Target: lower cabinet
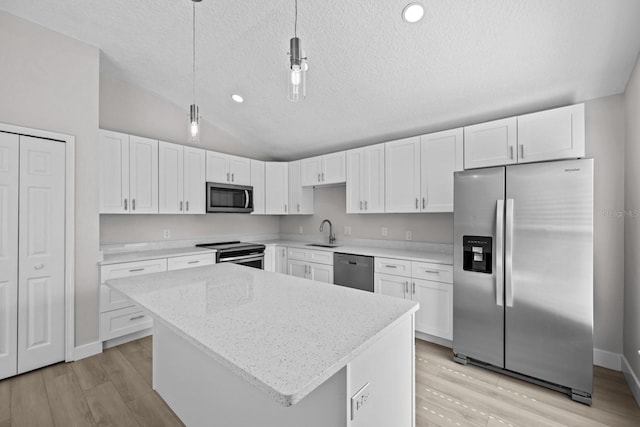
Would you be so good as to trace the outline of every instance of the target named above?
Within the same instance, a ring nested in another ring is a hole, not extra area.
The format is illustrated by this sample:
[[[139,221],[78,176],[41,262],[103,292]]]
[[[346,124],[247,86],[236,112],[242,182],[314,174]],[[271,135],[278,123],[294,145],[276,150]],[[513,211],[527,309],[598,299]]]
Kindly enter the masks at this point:
[[[333,284],[333,253],[328,251],[321,251],[296,248],[288,248],[287,274],[297,277],[304,278],[321,282]]]
[[[450,265],[377,257],[375,265],[375,292],[390,296],[413,300],[419,302],[420,308],[416,314],[415,321],[416,331],[451,341],[453,337],[453,303],[452,266]]]

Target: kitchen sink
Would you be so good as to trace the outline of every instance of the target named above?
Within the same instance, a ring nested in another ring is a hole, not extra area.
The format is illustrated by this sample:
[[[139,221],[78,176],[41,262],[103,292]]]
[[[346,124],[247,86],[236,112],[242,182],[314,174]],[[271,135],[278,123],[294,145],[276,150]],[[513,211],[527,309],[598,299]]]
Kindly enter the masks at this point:
[[[340,245],[330,244],[320,244],[313,243],[309,244],[306,244],[306,246],[322,247],[327,248],[335,248],[340,247]]]

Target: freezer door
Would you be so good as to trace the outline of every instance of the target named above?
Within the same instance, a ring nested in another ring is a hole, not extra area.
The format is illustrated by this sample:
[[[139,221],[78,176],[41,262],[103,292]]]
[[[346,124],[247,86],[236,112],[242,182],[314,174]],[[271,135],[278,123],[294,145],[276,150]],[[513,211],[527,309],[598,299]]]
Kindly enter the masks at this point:
[[[504,367],[504,328],[502,264],[503,243],[501,225],[504,212],[503,201],[505,194],[505,167],[458,172],[454,176],[454,247],[453,300],[453,350],[456,355],[476,359],[500,367]],[[464,270],[464,241],[476,251],[490,236],[492,243],[491,273],[477,271]]]
[[[505,287],[506,291],[505,324],[505,368],[563,386],[589,393],[592,389],[593,349],[593,159],[586,159],[513,166],[507,167],[505,234]]]

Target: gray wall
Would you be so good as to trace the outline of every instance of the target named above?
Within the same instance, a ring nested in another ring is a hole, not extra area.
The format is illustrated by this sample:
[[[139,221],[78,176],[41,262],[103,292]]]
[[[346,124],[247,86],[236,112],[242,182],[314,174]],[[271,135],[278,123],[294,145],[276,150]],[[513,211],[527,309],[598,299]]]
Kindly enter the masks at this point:
[[[0,11],[0,62],[1,66],[0,93],[0,122],[74,135],[76,139],[75,273],[76,317],[76,346],[97,340],[98,336],[98,271],[97,266],[99,237],[97,156],[95,138],[98,125],[99,50],[95,48],[29,22]]]
[[[625,225],[625,247],[624,328],[624,356],[637,376],[640,376],[640,356],[638,352],[640,348],[640,170],[638,166],[640,162],[640,60],[636,65],[625,92],[626,132],[625,167],[625,211],[631,215],[625,215],[624,219]]]

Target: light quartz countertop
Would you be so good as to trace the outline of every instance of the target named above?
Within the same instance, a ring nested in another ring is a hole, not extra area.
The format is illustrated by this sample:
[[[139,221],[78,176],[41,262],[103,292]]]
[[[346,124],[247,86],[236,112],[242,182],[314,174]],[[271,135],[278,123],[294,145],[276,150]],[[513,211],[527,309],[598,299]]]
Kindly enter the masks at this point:
[[[330,248],[314,246],[310,246],[309,242],[286,240],[272,240],[256,242],[268,245],[274,245],[327,251],[369,256],[402,259],[414,261],[453,265],[453,254],[442,252],[388,248],[380,247],[371,247],[351,245],[340,245]]]
[[[416,302],[370,293],[227,263],[220,264],[106,281],[107,285],[127,296],[146,310],[156,319],[230,370],[265,392],[285,407],[295,404],[344,367],[408,315],[420,308]]]
[[[215,250],[192,246],[190,247],[146,250],[106,253],[99,265],[106,265],[118,263],[139,261],[180,256],[195,255],[210,252],[208,253],[215,252]]]

